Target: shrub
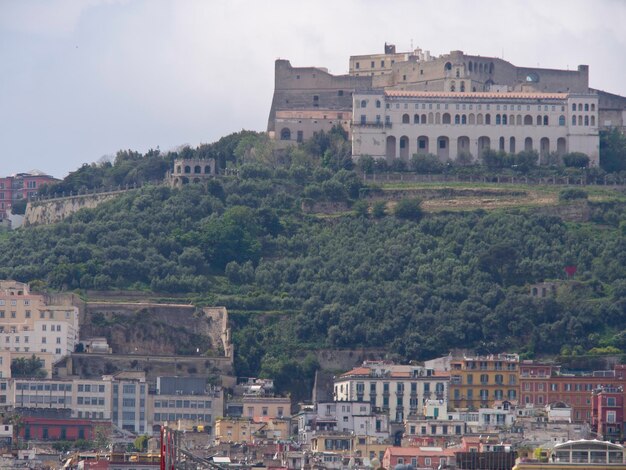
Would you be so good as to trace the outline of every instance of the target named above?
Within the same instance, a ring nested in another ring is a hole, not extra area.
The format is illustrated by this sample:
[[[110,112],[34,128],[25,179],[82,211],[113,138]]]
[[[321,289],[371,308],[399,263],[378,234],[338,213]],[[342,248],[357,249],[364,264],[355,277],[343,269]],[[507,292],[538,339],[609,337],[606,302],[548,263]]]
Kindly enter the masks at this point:
[[[560,191],[559,196],[559,201],[565,201],[583,199],[587,199],[588,195],[586,191],[578,188],[568,188]]]
[[[588,156],[583,153],[577,152],[569,153],[563,156],[563,161],[566,167],[574,167],[579,168],[588,167],[590,160]]]
[[[422,201],[416,197],[411,199],[404,199],[399,201],[396,205],[394,209],[394,215],[399,218],[409,220],[417,221],[421,219],[423,212],[421,206]]]
[[[373,217],[377,218],[381,218],[385,216],[386,214],[386,202],[384,201],[376,201],[373,205],[372,209],[372,213]]]
[[[437,156],[432,154],[415,154],[411,157],[410,166],[411,170],[421,174],[432,173],[439,173],[443,172],[444,164],[440,162]]]
[[[368,215],[368,203],[362,200],[358,200],[360,201],[356,201],[353,205],[352,208],[354,212],[357,217],[367,217]]]

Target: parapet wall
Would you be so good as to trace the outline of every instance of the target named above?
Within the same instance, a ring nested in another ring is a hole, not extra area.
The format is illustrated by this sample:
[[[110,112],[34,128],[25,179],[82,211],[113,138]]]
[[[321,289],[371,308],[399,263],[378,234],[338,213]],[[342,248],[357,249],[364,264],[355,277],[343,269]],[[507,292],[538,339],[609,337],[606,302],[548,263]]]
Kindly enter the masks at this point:
[[[24,222],[24,226],[43,225],[57,223],[81,209],[86,208],[94,208],[102,203],[112,199],[127,191],[128,190],[121,190],[103,193],[71,196],[55,199],[40,201],[31,201],[27,205]]]

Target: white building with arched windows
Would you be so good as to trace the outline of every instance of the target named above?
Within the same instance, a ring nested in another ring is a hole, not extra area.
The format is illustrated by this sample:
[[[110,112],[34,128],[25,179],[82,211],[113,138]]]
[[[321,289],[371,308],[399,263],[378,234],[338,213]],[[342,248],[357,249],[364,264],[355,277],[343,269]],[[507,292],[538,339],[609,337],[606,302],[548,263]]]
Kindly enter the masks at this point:
[[[394,90],[355,93],[353,98],[352,151],[354,159],[366,155],[379,158],[408,160],[414,154],[435,154],[442,161],[454,160],[461,154],[470,154],[474,160],[479,159],[485,149],[501,150],[510,153],[533,150],[539,154],[541,164],[552,153],[560,154],[579,152],[589,155],[591,166],[597,166],[599,162],[598,95],[589,93],[458,92],[434,92]]]

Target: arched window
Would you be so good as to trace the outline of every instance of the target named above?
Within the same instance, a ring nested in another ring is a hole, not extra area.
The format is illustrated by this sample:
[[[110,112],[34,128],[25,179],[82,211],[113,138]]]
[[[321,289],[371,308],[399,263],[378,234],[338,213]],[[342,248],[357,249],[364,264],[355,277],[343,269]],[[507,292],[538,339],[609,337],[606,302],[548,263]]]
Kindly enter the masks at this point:
[[[533,123],[532,116],[530,115],[525,115],[524,120],[524,125],[532,125]]]
[[[572,116],[572,126],[575,126],[576,124],[576,116],[574,116],[576,115]]]
[[[184,172],[187,174],[191,173],[191,167],[187,165],[187,166],[184,167]]]
[[[500,114],[496,114],[495,120],[495,124],[497,125],[501,125],[502,121],[501,123],[501,116]]]
[[[591,111],[595,111],[595,105],[593,102],[591,105]]]
[[[502,116],[502,123],[503,125],[507,125],[507,116],[508,115],[504,114]]]
[[[499,140],[499,150],[501,151],[505,151],[505,139],[504,137],[500,137]]]
[[[582,103],[579,103],[578,106],[578,111],[582,111],[583,107],[582,108]]]
[[[441,124],[441,114],[438,112],[436,112],[435,115],[435,124]],[[448,121],[448,125],[450,122],[451,121]]]
[[[485,117],[485,124],[487,125],[491,125],[491,116],[490,114],[486,114]]]
[[[578,125],[581,126],[583,125],[583,120],[582,115],[579,115],[578,118]]]
[[[427,122],[427,118],[426,114],[422,114],[421,117],[421,124],[426,124]]]
[[[177,173],[181,173],[181,166],[177,166],[176,174]]]
[[[402,122],[403,124],[407,124],[410,123],[410,118],[408,114],[403,114],[402,118]]]
[[[483,116],[480,112],[477,116],[477,125],[483,125],[484,121],[483,120]]]
[[[455,81],[451,81],[450,87],[450,91],[453,92],[455,91],[456,87]]]
[[[589,104],[587,103],[584,104],[584,109],[585,111],[589,111]]]
[[[460,71],[457,67],[456,72],[455,74],[457,79],[458,78],[460,77]]]
[[[544,126],[548,126],[549,124],[549,119],[548,115],[544,115],[543,120],[543,124]]]
[[[565,126],[565,117],[564,115],[560,115],[559,118],[559,126]]]
[[[454,119],[454,123],[458,125],[459,123],[460,125],[460,116],[457,114]]]
[[[361,108],[365,108],[367,104],[366,100],[361,100],[360,106]]]
[[[595,116],[591,116],[591,126],[595,126],[596,125],[595,120]]]
[[[521,115],[517,115],[516,121],[516,125],[522,126],[521,125],[523,124],[522,117]]]
[[[589,116],[584,116],[584,124],[585,126],[589,126]]]
[[[510,153],[514,153],[516,152],[515,147],[516,149],[516,142],[515,137],[511,137],[510,139],[509,148]]]
[[[460,83],[460,90],[461,92],[465,92],[465,83],[466,82],[462,81]]]
[[[463,125],[467,124],[467,117],[466,115],[462,115],[461,118],[461,124],[463,124]]]
[[[206,165],[204,170],[205,174],[211,174],[211,167],[210,165]]]
[[[429,112],[428,117],[428,124],[433,124],[434,122],[434,116],[432,112]]]
[[[540,115],[538,115],[536,119],[536,125],[539,126],[542,124],[542,119]]]
[[[280,139],[283,140],[291,140],[291,133],[289,128],[284,128],[281,130]]]
[[[470,72],[474,71],[473,70],[473,65],[472,61],[469,61],[468,67]]]
[[[494,65],[492,61],[489,65],[489,74],[492,74],[494,70]]]
[[[451,117],[449,113],[444,113],[443,115],[443,119],[442,123],[445,124],[451,124]]]
[[[475,119],[475,115],[472,113],[470,113],[469,118],[469,122],[468,120],[469,125],[474,125],[476,124]]]
[[[201,172],[201,167],[200,165],[196,165],[195,167],[194,165],[194,173],[196,174],[200,174]]]
[[[574,103],[572,103],[572,111],[576,111],[576,104]]]
[[[381,102],[380,100],[376,100],[376,108],[380,108],[381,106]]]
[[[525,140],[525,146],[524,150],[526,151],[530,151],[533,150],[533,140],[531,137],[527,137]]]
[[[420,118],[418,114],[415,114],[413,120],[414,124],[419,124]]]
[[[452,66],[450,62],[447,62],[444,67],[444,70],[448,71],[451,70]]]

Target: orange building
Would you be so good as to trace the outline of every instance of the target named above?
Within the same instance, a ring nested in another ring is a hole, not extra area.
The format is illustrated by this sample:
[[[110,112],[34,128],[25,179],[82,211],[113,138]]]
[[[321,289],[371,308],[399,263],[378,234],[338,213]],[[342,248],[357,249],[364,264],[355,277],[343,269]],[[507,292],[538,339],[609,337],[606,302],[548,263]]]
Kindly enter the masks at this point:
[[[478,409],[480,407],[492,407],[496,401],[506,400],[511,401],[516,401],[518,397],[519,385],[519,356],[515,354],[499,354],[495,355],[454,358],[450,361],[450,405],[454,408]]]

